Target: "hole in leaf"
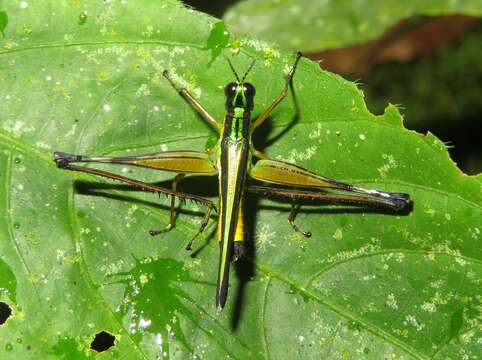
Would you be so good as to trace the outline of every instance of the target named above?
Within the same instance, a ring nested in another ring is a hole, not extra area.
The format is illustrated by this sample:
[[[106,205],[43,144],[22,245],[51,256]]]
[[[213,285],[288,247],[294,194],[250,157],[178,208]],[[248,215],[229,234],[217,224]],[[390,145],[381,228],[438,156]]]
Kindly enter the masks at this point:
[[[0,302],[0,325],[3,325],[10,316],[11,316],[12,312],[11,308],[6,303],[2,302]]]
[[[114,336],[109,333],[105,331],[100,331],[102,332],[97,333],[94,339],[91,344],[91,349],[96,351],[98,352],[102,352],[107,350],[114,345],[115,340],[115,336]]]

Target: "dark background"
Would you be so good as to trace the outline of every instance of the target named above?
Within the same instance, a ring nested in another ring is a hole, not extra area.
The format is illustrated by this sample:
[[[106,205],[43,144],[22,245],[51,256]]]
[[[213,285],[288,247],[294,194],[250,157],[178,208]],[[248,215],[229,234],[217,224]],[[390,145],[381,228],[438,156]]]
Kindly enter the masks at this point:
[[[421,133],[432,132],[447,144],[452,158],[466,174],[482,173],[482,124],[480,120],[482,111],[482,23],[480,19],[466,16],[444,16],[442,17],[417,17],[405,19],[391,27],[380,38],[345,48],[325,50],[305,55],[315,60],[321,60],[321,67],[358,83],[365,94],[368,107],[374,114],[380,114],[389,102],[398,105],[404,117],[406,127]],[[198,0],[184,0],[186,4],[196,9],[221,18],[228,7],[237,2],[232,0],[220,0],[213,2]]]

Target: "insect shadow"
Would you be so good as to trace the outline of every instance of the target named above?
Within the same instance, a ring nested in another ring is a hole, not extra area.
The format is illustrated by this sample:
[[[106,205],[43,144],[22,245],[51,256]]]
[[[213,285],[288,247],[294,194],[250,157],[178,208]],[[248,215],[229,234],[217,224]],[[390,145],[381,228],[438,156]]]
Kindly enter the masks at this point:
[[[241,317],[246,284],[255,276],[255,269],[254,265],[255,257],[255,248],[254,243],[250,234],[254,234],[254,225],[256,221],[257,205],[258,201],[255,196],[248,195],[246,199],[246,238],[245,257],[239,260],[235,264],[235,275],[238,279],[237,286],[234,296],[234,308],[231,320],[231,327],[233,331],[237,328]],[[128,185],[85,181],[75,181],[74,187],[77,194],[93,196],[156,208],[160,211],[169,211],[169,203],[159,203],[156,199],[148,200],[129,195],[128,192],[139,193],[143,192]],[[191,176],[183,179],[180,190],[206,197],[214,197],[218,195],[217,186],[217,178],[204,176]],[[191,255],[194,258],[209,245],[216,233],[215,227],[205,235],[203,243],[198,243]],[[175,214],[176,218],[180,215],[185,216],[203,216],[202,212],[187,209],[181,204]],[[155,183],[160,186],[170,187],[172,180]],[[126,193],[114,193],[111,191],[121,191]],[[147,234],[149,229],[145,229]]]
[[[246,285],[256,274],[254,265],[256,257],[254,238],[256,219],[259,208],[259,198],[253,195],[249,194],[246,196],[245,219],[247,219],[245,226],[246,233],[245,240],[245,256],[235,263],[235,273],[238,279],[236,291],[235,290],[233,311],[231,321],[231,330],[236,331],[243,314],[243,302],[245,294]],[[283,126],[282,130],[276,134],[272,135],[275,131],[271,115],[253,134],[252,140],[256,148],[262,151],[280,139],[294,127],[299,121],[301,113],[297,97],[291,81],[289,87],[292,103],[293,114],[287,125]]]
[[[153,200],[148,200],[142,199],[132,196],[126,195],[128,192],[146,194],[145,192],[129,185],[110,183],[103,183],[87,181],[76,181],[74,185],[76,193],[93,196],[100,196],[111,199],[126,201],[149,206],[165,210],[169,210],[169,205],[167,202],[164,204],[157,201],[157,196],[153,194]],[[182,180],[180,186],[180,191],[192,193],[204,197],[216,197],[218,193],[217,190],[217,178],[212,176],[188,176]],[[185,209],[182,202],[177,211],[183,214],[193,215],[194,214],[203,214],[205,213]],[[151,183],[166,188],[171,188],[172,180]],[[107,192],[111,190],[125,192],[126,194]],[[170,196],[160,195],[162,197],[168,198]],[[179,204],[178,200],[175,201]]]

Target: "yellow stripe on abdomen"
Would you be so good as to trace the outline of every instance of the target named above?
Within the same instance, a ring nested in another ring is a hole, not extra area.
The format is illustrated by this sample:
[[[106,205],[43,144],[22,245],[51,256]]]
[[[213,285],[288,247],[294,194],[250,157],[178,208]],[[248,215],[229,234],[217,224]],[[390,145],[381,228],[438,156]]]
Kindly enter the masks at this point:
[[[234,239],[235,242],[239,242],[244,241],[244,223],[243,212],[244,214],[243,207],[243,200],[242,202],[241,200],[240,205],[238,212],[237,221]]]

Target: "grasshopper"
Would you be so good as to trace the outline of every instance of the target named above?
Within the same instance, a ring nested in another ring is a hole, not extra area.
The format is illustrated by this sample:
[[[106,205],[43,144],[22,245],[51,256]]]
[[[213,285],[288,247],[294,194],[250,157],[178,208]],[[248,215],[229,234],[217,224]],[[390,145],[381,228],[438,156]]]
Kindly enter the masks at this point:
[[[284,89],[254,121],[251,116],[254,105],[255,87],[245,80],[255,64],[254,60],[240,78],[230,60],[227,60],[236,80],[225,86],[225,116],[222,122],[216,120],[197,99],[185,88],[178,87],[165,69],[163,75],[171,85],[219,135],[219,140],[215,148],[205,152],[189,151],[168,151],[144,155],[120,157],[87,156],[55,152],[53,158],[59,168],[86,173],[119,181],[144,191],[164,194],[171,197],[170,210],[170,221],[163,230],[150,230],[151,235],[161,234],[173,228],[175,220],[175,199],[190,200],[206,206],[206,211],[200,226],[185,248],[190,250],[195,239],[202,234],[208,223],[213,210],[218,212],[217,229],[220,251],[216,296],[216,307],[221,310],[225,306],[228,290],[230,264],[243,256],[245,236],[244,229],[244,216],[245,198],[248,193],[288,200],[292,205],[288,220],[293,229],[307,237],[311,236],[310,232],[300,230],[294,222],[299,202],[305,200],[318,200],[329,203],[338,203],[382,208],[397,212],[407,209],[411,202],[409,194],[366,189],[325,177],[291,163],[271,159],[253,146],[252,133],[269,118],[273,111],[287,96],[302,53],[298,53],[293,64],[285,78]],[[101,163],[131,165],[176,173],[171,189],[140,181],[98,169],[75,165],[79,163]],[[179,181],[187,174],[217,175],[219,180],[219,201],[218,208],[208,199],[177,190]],[[260,185],[252,184],[259,181]]]

